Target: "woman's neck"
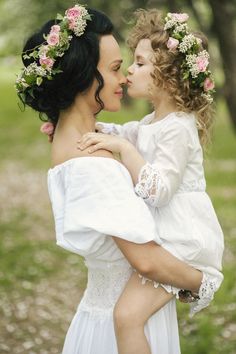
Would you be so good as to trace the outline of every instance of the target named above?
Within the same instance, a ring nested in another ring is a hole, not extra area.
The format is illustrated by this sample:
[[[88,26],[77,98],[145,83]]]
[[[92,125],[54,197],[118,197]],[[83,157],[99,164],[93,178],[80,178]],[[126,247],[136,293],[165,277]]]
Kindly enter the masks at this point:
[[[81,138],[84,133],[95,131],[95,110],[91,109],[92,105],[86,103],[85,99],[81,100],[77,99],[75,103],[69,108],[61,112],[55,131],[52,144],[51,157],[52,162],[52,166],[57,165],[72,158],[85,155],[84,154],[77,149],[77,141]]]
[[[57,131],[69,131],[67,130],[73,131],[79,135],[82,135],[86,133],[91,131],[95,131],[95,113],[87,103],[83,100],[77,100],[71,107],[61,113],[58,122],[57,127]]]

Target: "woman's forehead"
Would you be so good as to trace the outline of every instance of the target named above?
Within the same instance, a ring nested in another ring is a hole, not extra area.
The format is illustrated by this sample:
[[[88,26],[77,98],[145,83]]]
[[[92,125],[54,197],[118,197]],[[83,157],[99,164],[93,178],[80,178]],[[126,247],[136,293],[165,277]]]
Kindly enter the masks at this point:
[[[118,44],[114,37],[111,35],[104,35],[106,36],[102,36],[100,40],[100,60],[105,62],[107,63],[111,63],[115,61],[121,61],[122,59],[119,45]]]

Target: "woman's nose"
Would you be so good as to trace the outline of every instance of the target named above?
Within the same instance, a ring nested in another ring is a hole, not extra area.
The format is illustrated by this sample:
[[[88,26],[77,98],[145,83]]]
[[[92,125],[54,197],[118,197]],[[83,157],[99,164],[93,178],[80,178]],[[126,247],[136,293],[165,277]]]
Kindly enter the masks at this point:
[[[127,70],[128,74],[132,75],[133,73],[133,64],[129,66]]]
[[[125,75],[122,73],[121,72],[121,76],[119,81],[120,85],[126,84],[127,83],[127,79]]]

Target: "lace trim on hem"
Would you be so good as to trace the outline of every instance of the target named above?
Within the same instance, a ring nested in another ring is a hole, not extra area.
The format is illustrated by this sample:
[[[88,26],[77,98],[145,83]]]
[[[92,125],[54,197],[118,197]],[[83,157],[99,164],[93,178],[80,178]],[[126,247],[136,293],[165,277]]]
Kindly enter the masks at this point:
[[[194,314],[198,312],[209,305],[210,303],[214,298],[214,294],[218,289],[221,283],[222,282],[218,279],[210,275],[203,272],[203,276],[198,294],[199,298],[197,301],[190,304],[190,312],[189,316],[193,318]]]
[[[199,299],[191,303],[190,304],[190,310],[189,317],[193,317],[195,313],[199,312],[199,311],[208,306],[213,299],[214,298],[214,294],[218,289],[221,283],[218,278],[216,278],[211,275],[207,274],[203,272],[203,276],[199,290],[198,297],[199,295]],[[179,297],[179,291],[183,289],[181,289],[168,285],[157,282],[156,282],[145,277],[140,274],[137,275],[141,278],[141,282],[143,285],[148,281],[149,281],[153,283],[154,288],[162,287],[169,293],[171,293],[176,296],[177,300]]]
[[[179,296],[179,292],[181,289],[175,287],[170,285],[160,283],[149,279],[145,277],[140,274],[137,275],[141,278],[141,284],[144,285],[148,282],[148,281],[153,283],[154,288],[163,287],[168,293],[172,293],[178,300]]]

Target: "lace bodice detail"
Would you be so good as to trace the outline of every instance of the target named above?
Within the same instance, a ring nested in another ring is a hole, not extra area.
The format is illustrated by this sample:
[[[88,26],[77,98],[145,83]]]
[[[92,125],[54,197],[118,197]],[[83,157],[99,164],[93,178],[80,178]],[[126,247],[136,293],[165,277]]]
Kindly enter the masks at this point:
[[[121,265],[107,264],[106,267],[101,268],[93,267],[88,267],[88,282],[86,291],[82,300],[79,307],[81,311],[82,310],[90,312],[96,315],[105,316],[113,310],[115,304],[130,276],[132,272],[132,268],[126,263]]]

